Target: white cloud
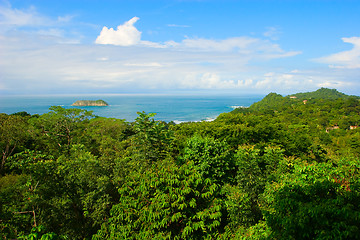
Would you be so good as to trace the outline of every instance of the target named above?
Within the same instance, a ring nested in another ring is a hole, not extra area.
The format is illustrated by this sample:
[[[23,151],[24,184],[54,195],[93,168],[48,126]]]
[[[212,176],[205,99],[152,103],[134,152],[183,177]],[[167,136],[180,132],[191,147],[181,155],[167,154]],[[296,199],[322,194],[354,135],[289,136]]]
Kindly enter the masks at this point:
[[[108,44],[122,46],[128,46],[135,45],[139,43],[140,43],[141,37],[141,32],[137,30],[137,28],[133,26],[139,19],[138,17],[133,17],[133,18],[126,22],[123,25],[119,25],[115,31],[113,28],[108,28],[104,26],[100,34],[97,38],[95,42],[95,43],[100,44]]]
[[[81,44],[82,37],[78,30],[83,26],[94,28],[86,23],[71,24],[75,16],[68,15],[48,17],[39,13],[35,7],[19,9],[12,8],[10,4],[0,6],[0,93],[5,92],[13,93],[37,91],[39,93],[49,91],[103,91],[113,92],[130,90],[169,89],[173,90],[180,89],[224,89],[236,91],[259,92],[283,92],[290,91],[297,92],[315,89],[319,87],[334,87],[340,90],[345,89],[360,89],[358,78],[360,74],[360,37],[343,38],[344,42],[354,44],[352,49],[321,58],[316,60],[327,64],[332,68],[322,67],[310,70],[296,67],[300,65],[291,63],[287,58],[302,53],[298,51],[287,51],[274,42],[280,34],[278,28],[268,27],[263,37],[245,36],[231,37],[223,39],[212,39],[189,37],[176,41],[155,42],[143,40],[141,32],[135,26],[139,19],[135,17],[114,29],[105,26],[99,34],[94,44]],[[169,24],[168,27],[191,27],[186,25]]]
[[[268,54],[267,52],[260,52],[267,47],[261,47],[252,49],[241,38],[237,44],[233,43],[232,46],[248,46],[248,53],[225,49],[220,45],[225,43],[216,40],[213,46],[211,42],[207,51],[198,50],[187,47],[181,42],[170,47],[150,47],[141,41],[134,47],[122,47],[107,45],[58,44],[57,42],[51,43],[48,38],[36,39],[29,35],[23,34],[17,37],[13,35],[12,38],[0,35],[0,78],[7,91],[19,91],[18,86],[22,86],[22,89],[35,89],[44,92],[54,89],[65,91],[72,90],[110,91],[115,93],[129,89],[224,89],[232,90],[257,89],[255,85],[258,80],[255,76],[248,77],[250,70],[248,66],[249,60]],[[272,51],[280,52],[276,46]]]
[[[135,45],[153,48],[168,48],[181,51],[210,52],[233,52],[245,56],[245,55],[265,59],[270,59],[288,57],[294,56],[302,53],[298,51],[287,52],[281,49],[280,46],[269,41],[256,38],[246,37],[234,37],[221,40],[198,38],[187,38],[179,42],[171,41],[167,41],[163,44],[154,42],[141,40],[141,32],[137,30],[134,24],[140,18],[134,17],[123,24],[118,26],[117,30],[110,28],[104,27],[95,42],[98,44],[104,44],[124,46],[131,46]]]
[[[131,90],[167,89],[176,90],[202,89],[213,90],[223,89],[235,91],[262,92],[276,91],[305,90],[312,90],[319,86],[336,86],[340,88],[344,86],[350,86],[345,78],[339,80],[340,73],[334,74],[342,69],[335,68],[322,72],[307,72],[303,69],[296,69],[292,67],[287,72],[279,62],[275,69],[273,63],[267,64],[271,59],[290,57],[301,53],[282,50],[279,44],[274,44],[271,40],[245,36],[222,39],[186,38],[181,41],[169,41],[161,43],[141,40],[141,32],[133,25],[140,19],[135,17],[121,25],[115,30],[104,27],[97,40],[99,44],[68,44],[67,31],[59,27],[67,21],[71,21],[71,17],[56,19],[52,24],[32,31],[14,31],[10,35],[0,34],[0,90],[9,92],[30,91],[46,92],[53,90],[67,92],[68,90],[113,92]]]
[[[253,86],[254,82],[254,80],[250,78],[243,80],[239,80],[237,81],[237,85],[240,87],[249,87]]]
[[[0,73],[1,91],[18,93],[31,91],[48,92],[53,90],[66,92],[71,91],[123,92],[128,90],[173,89],[189,90],[194,89],[243,91],[252,92],[295,92],[313,90],[320,86],[336,86],[339,90],[356,86],[349,83],[345,74],[341,81],[338,77],[343,75],[340,69],[327,69],[323,72],[307,72],[302,69],[293,72],[293,68],[288,71],[266,71],[249,63],[249,59],[256,60],[252,55],[241,54],[230,51],[192,51],[176,47],[158,48],[148,47],[140,44],[135,47],[121,47],[109,45],[89,45],[49,44],[48,39],[41,39],[27,38],[25,34],[16,38],[13,34],[12,38],[0,35]]]
[[[315,61],[328,64],[330,68],[336,68],[353,69],[360,68],[360,37],[351,37],[349,38],[342,38],[343,42],[353,44],[353,48],[350,50],[337,53],[327,56],[316,59],[315,60]]]
[[[205,73],[201,76],[200,81],[200,88],[211,88],[218,87],[221,83],[219,75],[214,73]]]

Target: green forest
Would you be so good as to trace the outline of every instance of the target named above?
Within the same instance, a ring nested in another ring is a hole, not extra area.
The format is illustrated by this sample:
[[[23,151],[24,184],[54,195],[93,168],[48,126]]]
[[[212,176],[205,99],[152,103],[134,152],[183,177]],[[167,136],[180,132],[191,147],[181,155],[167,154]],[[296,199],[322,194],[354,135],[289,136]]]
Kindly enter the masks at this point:
[[[10,114],[0,114],[0,147],[2,155],[0,167],[0,239],[29,239],[33,240],[76,239],[284,239],[360,239],[360,97],[349,96],[332,89],[322,88],[317,91],[284,96],[272,92],[248,108],[240,108],[220,115],[212,122],[190,122],[177,124],[154,120],[155,113],[139,112],[135,121],[130,122],[120,119],[97,117],[91,111],[75,108],[51,107],[48,113],[40,115],[31,115],[26,112]]]

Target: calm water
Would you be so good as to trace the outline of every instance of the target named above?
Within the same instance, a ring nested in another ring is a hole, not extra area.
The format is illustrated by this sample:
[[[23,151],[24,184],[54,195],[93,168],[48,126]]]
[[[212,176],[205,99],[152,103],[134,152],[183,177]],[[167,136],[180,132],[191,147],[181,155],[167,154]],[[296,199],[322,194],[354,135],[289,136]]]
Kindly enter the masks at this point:
[[[263,95],[221,96],[181,96],[159,95],[93,95],[91,96],[13,96],[0,96],[0,113],[5,113],[9,114],[22,111],[25,111],[31,114],[42,114],[48,112],[50,106],[62,106],[65,108],[72,108],[71,104],[77,100],[93,100],[102,99],[110,104],[106,107],[80,107],[92,111],[96,115],[104,117],[108,117],[124,119],[128,121],[133,121],[137,116],[136,112],[143,111],[157,113],[155,119],[159,120],[180,122],[187,121],[193,121],[210,120],[216,118],[220,113],[229,112],[238,106],[250,106],[251,104],[260,100],[264,97]]]

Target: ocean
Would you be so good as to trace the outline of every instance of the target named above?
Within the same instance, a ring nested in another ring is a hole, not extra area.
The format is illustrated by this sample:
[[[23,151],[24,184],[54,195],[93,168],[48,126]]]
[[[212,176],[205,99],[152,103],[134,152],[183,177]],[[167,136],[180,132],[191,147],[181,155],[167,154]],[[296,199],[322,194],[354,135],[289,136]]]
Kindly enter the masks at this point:
[[[54,106],[61,106],[65,108],[80,108],[92,111],[95,115],[103,117],[123,119],[129,121],[133,121],[137,116],[137,112],[145,111],[147,113],[156,113],[155,119],[168,122],[173,121],[176,123],[194,121],[212,120],[222,113],[229,112],[238,107],[248,107],[253,103],[261,100],[265,95],[229,95],[225,96],[219,95],[167,95],[133,94],[123,94],[107,95],[64,95],[42,96],[0,96],[0,113],[12,114],[18,112],[25,111],[31,114],[43,114],[49,112],[49,107]],[[105,101],[110,105],[105,107],[74,107],[70,105],[77,100],[98,100],[99,98]]]

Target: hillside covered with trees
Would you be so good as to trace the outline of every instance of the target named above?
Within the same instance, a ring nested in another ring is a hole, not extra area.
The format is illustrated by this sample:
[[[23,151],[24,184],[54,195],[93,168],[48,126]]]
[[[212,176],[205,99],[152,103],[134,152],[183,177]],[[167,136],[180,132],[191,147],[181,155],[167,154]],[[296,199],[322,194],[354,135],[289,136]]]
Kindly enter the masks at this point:
[[[94,116],[92,112],[80,109],[67,109],[57,106],[51,107],[48,113],[41,115],[32,115],[22,112],[9,115],[0,113],[0,147],[2,154],[0,169],[0,239],[245,239],[360,239],[360,104],[359,97],[346,95],[330,89],[320,89],[314,92],[282,96],[273,92],[248,108],[240,108],[228,113],[221,114],[215,121],[174,124],[153,120],[155,114],[140,112],[135,122]]]

